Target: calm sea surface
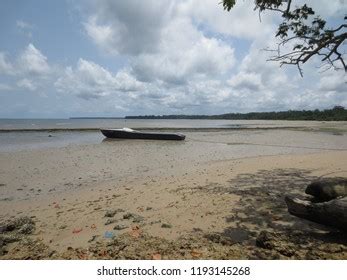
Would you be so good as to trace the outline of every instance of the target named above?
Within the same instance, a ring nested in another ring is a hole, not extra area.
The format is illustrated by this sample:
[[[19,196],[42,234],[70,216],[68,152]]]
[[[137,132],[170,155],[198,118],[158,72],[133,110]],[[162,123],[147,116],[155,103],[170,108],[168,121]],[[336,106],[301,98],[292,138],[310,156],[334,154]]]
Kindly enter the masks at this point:
[[[301,126],[305,123],[307,125],[315,125],[320,122],[284,121],[278,121],[272,120],[268,121],[260,120],[147,120],[145,119],[141,120],[132,119],[134,120],[124,119],[0,119],[0,131],[13,129],[17,130],[24,129],[81,129],[91,128],[93,129],[104,128],[121,128],[125,127],[136,128],[238,128],[243,127],[247,128],[262,127]]]
[[[209,139],[215,141],[219,141],[223,135],[232,133],[233,137],[242,137],[238,140],[247,139],[255,139],[257,134],[254,128],[259,128],[259,132],[266,128],[285,128],[292,127],[323,128],[327,126],[342,127],[347,131],[347,122],[332,123],[299,121],[271,121],[253,120],[249,121],[243,120],[136,120],[114,119],[0,119],[0,152],[58,147],[63,147],[72,144],[96,144],[102,142],[104,138],[98,129],[103,127],[114,128],[128,127],[138,129],[170,129],[175,132],[181,132],[187,135],[187,140],[192,140],[197,132],[189,130],[190,128],[205,129],[215,128],[213,132],[203,130],[203,139]],[[275,138],[273,137],[279,134],[274,131],[271,135],[265,137]],[[95,130],[82,131],[87,128]],[[23,131],[31,128],[34,131]],[[219,133],[217,129],[221,129]],[[338,138],[339,142],[342,139]],[[53,131],[48,130],[53,129]]]

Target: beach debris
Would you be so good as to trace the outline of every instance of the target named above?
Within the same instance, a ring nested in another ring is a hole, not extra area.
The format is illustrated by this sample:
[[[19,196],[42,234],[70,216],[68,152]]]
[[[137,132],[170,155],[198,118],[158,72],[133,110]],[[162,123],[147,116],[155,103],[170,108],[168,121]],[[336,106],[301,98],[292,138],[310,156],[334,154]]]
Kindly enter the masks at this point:
[[[111,239],[115,237],[115,236],[114,232],[110,231],[106,231],[104,234],[104,238],[108,238]]]
[[[73,234],[77,234],[81,232],[82,232],[83,229],[81,228],[76,228],[75,229],[74,228],[72,232]]]
[[[347,231],[347,197],[333,199],[326,202],[314,203],[306,200],[302,200],[298,198],[292,197],[288,197],[284,198],[288,208],[289,213],[295,216],[315,222],[325,225],[334,227],[343,231]]]
[[[112,229],[117,230],[122,230],[128,228],[128,226],[124,224],[116,224],[118,225],[114,225],[116,226]]]
[[[202,252],[196,249],[192,249],[190,253],[192,257],[197,258],[201,257],[203,254]]]
[[[129,231],[129,235],[135,238],[139,238],[141,236],[142,232],[142,231],[139,226],[133,226],[130,232]]]
[[[161,228],[172,228],[172,225],[167,223],[163,223],[161,226]]]
[[[89,227],[92,229],[96,229],[97,228],[95,224],[93,224]]]
[[[297,197],[286,196],[285,199],[289,213],[295,216],[318,223],[328,226],[331,226],[344,231],[347,231],[347,179],[341,178],[329,178],[313,182],[308,185],[305,192],[313,196],[313,198],[311,199],[304,200]]]
[[[108,217],[110,218],[114,217],[117,213],[124,212],[124,210],[119,208],[120,209],[111,210],[107,210],[104,217]]]
[[[160,253],[156,253],[152,255],[152,260],[161,260],[162,258]]]

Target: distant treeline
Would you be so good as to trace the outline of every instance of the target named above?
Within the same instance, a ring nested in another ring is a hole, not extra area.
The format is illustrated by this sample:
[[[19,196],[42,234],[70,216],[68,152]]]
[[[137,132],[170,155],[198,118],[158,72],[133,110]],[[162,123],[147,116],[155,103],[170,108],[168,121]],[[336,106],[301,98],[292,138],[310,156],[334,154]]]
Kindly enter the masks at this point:
[[[232,113],[217,115],[160,115],[130,116],[126,116],[125,119],[216,119],[239,120],[304,120],[329,121],[347,121],[347,111],[344,107],[340,106],[335,106],[334,108],[325,110],[307,110],[297,111],[293,110],[276,112],[261,112],[239,113]]]

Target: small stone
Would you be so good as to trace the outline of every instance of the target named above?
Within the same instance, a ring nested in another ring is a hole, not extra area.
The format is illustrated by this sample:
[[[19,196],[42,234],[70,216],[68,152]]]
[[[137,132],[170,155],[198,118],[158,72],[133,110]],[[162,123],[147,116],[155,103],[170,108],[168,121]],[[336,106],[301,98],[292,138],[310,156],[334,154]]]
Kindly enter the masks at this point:
[[[172,228],[172,225],[170,224],[164,223],[160,226],[163,228]]]
[[[119,208],[120,209],[112,210],[107,210],[105,214],[105,217],[110,217],[110,218],[114,217],[117,213],[124,212],[124,210]]]
[[[91,239],[88,240],[89,244],[90,243],[96,240],[99,235],[93,235]]]
[[[119,225],[114,225],[116,226],[112,229],[117,230],[122,230],[128,228],[128,226],[124,224],[117,224]]]
[[[35,230],[35,226],[32,224],[24,224],[18,231],[19,233],[24,234],[30,234]]]
[[[123,219],[132,219],[133,222],[136,223],[142,222],[144,219],[145,218],[141,216],[136,214],[131,213],[127,213],[123,215]]]
[[[117,219],[108,219],[105,223],[105,225],[108,225],[114,223],[118,221]]]

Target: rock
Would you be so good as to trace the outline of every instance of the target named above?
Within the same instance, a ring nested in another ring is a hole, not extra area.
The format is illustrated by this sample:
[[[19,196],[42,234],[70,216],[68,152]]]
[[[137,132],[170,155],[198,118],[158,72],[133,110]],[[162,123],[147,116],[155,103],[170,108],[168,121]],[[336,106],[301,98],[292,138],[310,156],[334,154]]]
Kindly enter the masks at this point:
[[[227,237],[223,235],[216,233],[210,233],[203,236],[212,242],[217,243],[223,244],[221,245],[226,245],[230,246],[235,244],[237,242],[235,242],[229,237]]]
[[[32,224],[24,224],[18,231],[19,233],[24,234],[30,234],[35,230],[35,226]]]
[[[287,257],[291,257],[295,254],[295,250],[293,246],[289,243],[286,234],[282,233],[273,233],[265,231],[261,231],[256,240],[256,246],[265,249],[272,250],[276,251],[282,255]]]
[[[0,225],[0,233],[1,233],[9,232],[17,230],[18,231],[22,229],[22,232],[19,232],[25,234],[30,234],[35,228],[35,224],[33,220],[31,218],[27,217],[21,217],[16,219],[8,221]]]
[[[122,230],[128,228],[128,226],[124,224],[117,224],[119,225],[114,225],[116,226],[112,229],[117,230]]]
[[[5,225],[0,225],[0,234],[1,234],[7,231],[7,226]]]
[[[161,228],[172,228],[172,225],[171,224],[163,223],[161,226]]]
[[[117,213],[124,212],[124,210],[122,209],[117,209],[115,210],[107,210],[105,214],[105,217],[110,217],[110,218],[114,217]]]
[[[142,222],[144,219],[145,218],[141,216],[133,213],[127,213],[123,215],[123,219],[130,219],[135,223]]]
[[[105,225],[108,225],[114,223],[118,221],[117,219],[108,219],[105,223]]]
[[[336,198],[342,196],[342,197],[347,196],[347,179],[335,179],[331,178],[333,179],[326,179],[318,181],[313,182],[306,187],[305,193],[313,196],[320,202],[328,201]]]
[[[96,240],[98,236],[99,235],[94,235],[91,237],[92,238],[88,240],[88,243],[90,243]]]
[[[273,236],[273,235],[266,231],[261,231],[257,238],[256,239],[256,246],[261,247],[259,248],[269,249],[273,249],[274,247],[272,242]]]

